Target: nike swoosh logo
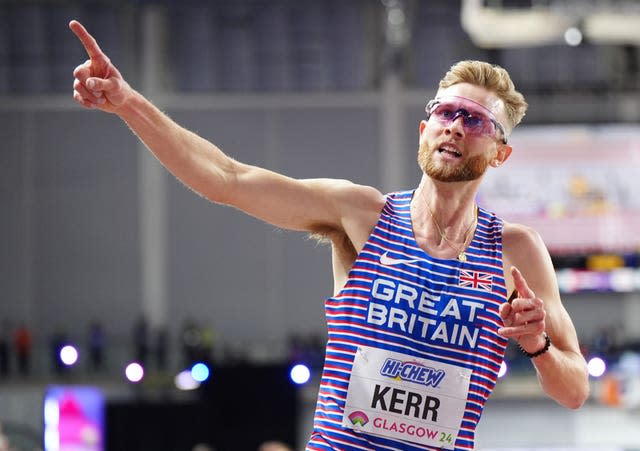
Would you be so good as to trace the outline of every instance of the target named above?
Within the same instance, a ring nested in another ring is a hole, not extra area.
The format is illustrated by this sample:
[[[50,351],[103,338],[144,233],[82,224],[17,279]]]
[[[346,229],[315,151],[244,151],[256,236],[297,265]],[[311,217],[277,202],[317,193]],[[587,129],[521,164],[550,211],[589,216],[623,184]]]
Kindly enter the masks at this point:
[[[419,258],[415,259],[397,259],[389,256],[387,251],[380,256],[380,263],[384,266],[391,266],[403,264],[407,264],[419,262],[423,260]]]

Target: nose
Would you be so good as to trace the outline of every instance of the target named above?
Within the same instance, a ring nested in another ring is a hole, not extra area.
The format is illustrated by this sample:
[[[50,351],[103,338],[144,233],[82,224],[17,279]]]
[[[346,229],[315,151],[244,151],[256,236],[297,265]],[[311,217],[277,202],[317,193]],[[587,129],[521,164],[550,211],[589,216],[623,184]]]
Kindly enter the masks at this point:
[[[464,125],[464,117],[461,115],[457,115],[445,128],[445,134],[452,134],[459,138],[463,138],[465,136]]]

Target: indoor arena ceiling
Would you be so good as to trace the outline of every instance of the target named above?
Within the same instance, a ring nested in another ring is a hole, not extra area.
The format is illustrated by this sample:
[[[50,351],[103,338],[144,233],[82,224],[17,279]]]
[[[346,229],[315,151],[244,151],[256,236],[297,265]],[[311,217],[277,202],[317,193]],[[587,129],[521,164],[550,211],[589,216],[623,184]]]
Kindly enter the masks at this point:
[[[561,43],[569,40],[568,31],[594,44],[631,45],[640,45],[640,1],[586,0],[563,0],[529,1],[530,7],[518,7],[510,6],[511,2],[474,0],[462,0],[461,17],[462,26],[477,46],[483,48],[498,48],[536,46]]]

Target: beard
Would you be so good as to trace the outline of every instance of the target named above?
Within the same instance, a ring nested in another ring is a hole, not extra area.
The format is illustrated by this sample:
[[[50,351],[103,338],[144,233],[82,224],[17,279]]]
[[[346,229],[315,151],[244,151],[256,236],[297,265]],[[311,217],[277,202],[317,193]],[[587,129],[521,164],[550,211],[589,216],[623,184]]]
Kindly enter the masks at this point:
[[[433,157],[438,150],[438,148],[430,149],[427,142],[420,145],[417,159],[419,165],[423,172],[433,179],[443,182],[459,182],[477,180],[486,172],[489,162],[484,155],[480,155],[469,158],[460,165],[452,165],[438,164]]]

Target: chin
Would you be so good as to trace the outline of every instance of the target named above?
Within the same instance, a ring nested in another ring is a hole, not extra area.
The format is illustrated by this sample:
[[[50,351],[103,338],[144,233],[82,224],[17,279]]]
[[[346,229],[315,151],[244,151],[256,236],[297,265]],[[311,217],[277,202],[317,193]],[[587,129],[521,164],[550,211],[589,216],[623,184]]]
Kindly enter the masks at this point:
[[[425,174],[435,180],[443,182],[458,182],[473,181],[482,177],[487,170],[488,164],[482,157],[476,157],[467,161],[463,164],[454,166],[435,162],[431,159],[423,163],[419,161],[421,168]]]

